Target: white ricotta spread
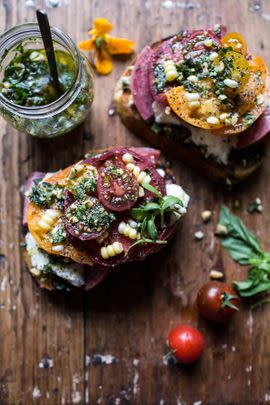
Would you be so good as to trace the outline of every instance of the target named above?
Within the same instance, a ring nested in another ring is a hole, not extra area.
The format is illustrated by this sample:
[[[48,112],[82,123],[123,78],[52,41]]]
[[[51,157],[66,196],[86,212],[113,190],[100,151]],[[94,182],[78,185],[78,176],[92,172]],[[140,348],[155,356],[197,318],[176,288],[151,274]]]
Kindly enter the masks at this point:
[[[166,114],[164,106],[161,105],[154,100],[152,106],[155,116],[155,120],[158,124],[177,125],[184,125],[190,130],[191,134],[185,141],[187,143],[191,142],[198,146],[205,147],[203,152],[205,157],[214,156],[219,163],[228,164],[228,159],[230,151],[235,147],[238,141],[238,135],[234,136],[228,137],[220,135],[220,136],[215,135],[203,129],[197,128],[190,125],[181,121],[175,116],[173,112]]]
[[[76,263],[69,264],[64,262],[64,258],[60,263],[53,263],[50,259],[50,255],[41,249],[39,247],[36,241],[29,231],[26,236],[26,249],[31,259],[31,263],[33,267],[41,271],[46,265],[50,264],[51,270],[54,274],[63,279],[67,281],[71,284],[77,287],[80,287],[85,284],[83,267]],[[58,261],[62,259],[58,259]]]

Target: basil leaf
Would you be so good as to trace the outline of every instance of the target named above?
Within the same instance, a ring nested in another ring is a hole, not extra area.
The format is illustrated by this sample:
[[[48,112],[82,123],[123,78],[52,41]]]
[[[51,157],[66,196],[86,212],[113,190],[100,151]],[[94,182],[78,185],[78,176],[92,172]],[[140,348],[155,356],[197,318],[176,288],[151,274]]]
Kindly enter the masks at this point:
[[[131,214],[132,218],[138,221],[139,222],[143,221],[143,220],[147,214],[143,208],[132,208],[131,210]]]
[[[143,209],[146,211],[151,211],[155,210],[160,211],[160,205],[156,203],[151,202],[147,204],[146,204]]]
[[[142,187],[147,190],[149,191],[158,197],[162,197],[161,193],[154,187],[150,184],[146,183],[142,183]]]
[[[164,197],[163,198],[163,202],[161,206],[161,208],[164,212],[167,209],[173,209],[176,204],[179,204],[180,206],[184,206],[183,205],[182,201],[178,198],[174,196],[169,195]]]
[[[144,234],[147,227],[147,218],[145,217],[142,223],[141,230],[141,234],[143,238],[144,236]]]
[[[267,292],[270,288],[270,281],[266,282],[261,282],[257,285],[248,289],[240,290],[238,288],[239,295],[243,297],[250,297],[256,295],[260,293]]]
[[[153,217],[151,218],[147,221],[147,231],[151,239],[156,240],[158,235],[157,229],[154,221],[154,219]]]
[[[250,264],[250,258],[253,256],[254,252],[252,248],[248,245],[244,243],[243,242],[243,241],[230,236],[228,236],[221,240],[221,242],[222,246],[227,250],[231,257],[237,262],[242,265],[246,265]]]
[[[240,218],[233,215],[228,208],[223,206],[220,213],[219,223],[226,226],[228,231],[228,235],[224,236],[221,242],[224,247],[228,250],[234,260],[238,261],[241,264],[248,264],[249,260],[252,256],[261,255],[262,251],[259,242],[253,233],[248,230],[243,223]]]

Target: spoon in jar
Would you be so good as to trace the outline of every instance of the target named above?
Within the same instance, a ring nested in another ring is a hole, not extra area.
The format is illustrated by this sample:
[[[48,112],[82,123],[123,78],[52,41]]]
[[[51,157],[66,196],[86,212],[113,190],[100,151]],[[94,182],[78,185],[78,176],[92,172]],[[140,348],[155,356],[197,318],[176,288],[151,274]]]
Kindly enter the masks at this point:
[[[43,11],[37,9],[36,13],[39,26],[44,46],[47,57],[48,62],[52,81],[57,91],[57,93],[61,94],[61,86],[59,80],[57,68],[55,55],[52,37],[50,26],[47,14]]]

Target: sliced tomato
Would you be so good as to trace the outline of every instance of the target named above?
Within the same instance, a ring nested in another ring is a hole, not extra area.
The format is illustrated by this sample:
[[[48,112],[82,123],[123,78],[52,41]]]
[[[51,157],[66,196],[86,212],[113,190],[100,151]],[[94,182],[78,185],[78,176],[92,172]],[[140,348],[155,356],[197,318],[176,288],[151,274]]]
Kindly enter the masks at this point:
[[[96,196],[86,196],[79,200],[75,200],[73,196],[68,191],[65,203],[65,225],[69,234],[76,238],[83,240],[88,240],[95,239],[103,234],[111,225],[115,219],[115,215],[105,209]]]
[[[240,33],[232,32],[227,34],[221,39],[221,41],[222,45],[227,48],[230,47],[234,50],[233,51],[246,55],[247,51],[247,45],[245,40]]]
[[[67,181],[66,188],[78,199],[82,199],[87,195],[91,195],[96,193],[96,186],[98,175],[97,168],[87,163],[79,162],[71,168],[69,175],[67,177]]]
[[[41,229],[38,223],[45,211],[45,209],[34,204],[30,202],[27,209],[27,222],[29,230],[32,235],[38,243],[40,248],[51,254],[55,254],[63,256],[71,259],[76,262],[90,265],[94,265],[92,261],[91,256],[88,251],[85,250],[81,247],[75,247],[70,238],[63,242],[64,249],[56,253],[53,249],[53,244],[50,238],[48,238],[46,233]],[[58,172],[50,177],[45,181],[54,184],[66,186],[66,179],[70,171],[71,167],[67,168]]]
[[[212,124],[207,122],[207,119],[210,115],[218,118],[220,114],[219,106],[217,100],[213,98],[213,102],[211,105],[211,112],[207,106],[207,109],[205,104],[201,103],[201,105],[198,109],[194,110],[189,108],[188,102],[185,98],[185,94],[186,92],[183,86],[172,88],[166,93],[168,101],[170,106],[177,116],[192,125],[200,128],[209,129],[215,129],[222,128],[223,124],[221,121],[217,124]]]
[[[109,210],[119,212],[130,209],[137,201],[139,194],[139,185],[136,179],[131,172],[127,170],[122,160],[122,158],[116,155],[114,158],[106,160],[103,165],[99,169],[98,183],[97,184],[98,197],[102,204]]]
[[[249,64],[246,58],[241,54],[234,51],[230,51],[226,53],[226,59],[230,60],[230,63],[231,61],[233,67],[231,72],[231,76],[229,78],[238,82],[239,86],[237,89],[231,89],[228,87],[226,88],[226,92],[230,94],[235,94],[239,93],[240,89],[244,88],[250,77],[250,69]]]

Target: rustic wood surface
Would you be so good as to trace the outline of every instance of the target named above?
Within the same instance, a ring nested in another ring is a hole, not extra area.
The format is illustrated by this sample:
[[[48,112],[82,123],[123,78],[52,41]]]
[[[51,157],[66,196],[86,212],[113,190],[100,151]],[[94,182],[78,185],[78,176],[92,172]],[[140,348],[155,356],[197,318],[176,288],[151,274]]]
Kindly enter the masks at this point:
[[[221,204],[225,203],[232,207],[237,198],[241,203],[241,214],[247,224],[259,237],[265,249],[270,250],[269,231],[270,227],[269,198],[270,158],[266,158],[263,169],[230,194],[191,172],[179,162],[174,162],[177,178],[192,197],[190,209],[176,238],[162,254],[147,259],[145,263],[128,266],[90,294],[76,297],[53,297],[37,289],[25,269],[20,252],[22,196],[19,189],[32,170],[52,171],[76,161],[87,149],[119,144],[142,145],[141,141],[129,133],[121,124],[118,117],[108,117],[112,91],[117,79],[128,62],[117,60],[112,75],[96,78],[96,97],[90,116],[84,126],[71,135],[57,140],[43,141],[31,139],[11,128],[4,120],[0,119],[0,327],[1,334],[0,365],[0,404],[113,404],[250,405],[270,402],[270,344],[269,329],[270,315],[268,306],[254,310],[244,307],[228,327],[214,329],[198,317],[194,304],[198,287],[209,279],[210,269],[224,270],[228,281],[245,276],[246,270],[233,263],[214,236],[214,227]],[[86,37],[86,33],[94,17],[103,16],[109,18],[115,26],[115,33],[136,40],[138,51],[145,45],[184,28],[202,27],[223,21],[230,29],[243,32],[252,50],[264,55],[270,63],[270,5],[268,0],[194,0],[190,1],[166,0],[61,0],[59,7],[49,8],[50,1],[0,0],[0,32],[16,24],[35,20],[35,7],[47,8],[52,23],[67,32],[77,41]],[[166,335],[171,327],[182,322],[187,322],[200,328],[206,337],[206,349],[201,361],[193,367],[167,366],[163,361]],[[249,215],[246,211],[249,202],[258,196],[262,198],[264,209],[262,214]],[[202,224],[200,214],[206,208],[214,211],[213,221],[207,225]],[[202,242],[195,242],[193,233],[200,229],[206,234]],[[50,359],[49,368],[40,368],[40,362],[45,358]]]

